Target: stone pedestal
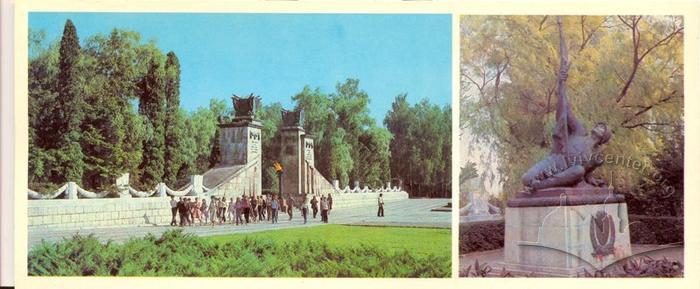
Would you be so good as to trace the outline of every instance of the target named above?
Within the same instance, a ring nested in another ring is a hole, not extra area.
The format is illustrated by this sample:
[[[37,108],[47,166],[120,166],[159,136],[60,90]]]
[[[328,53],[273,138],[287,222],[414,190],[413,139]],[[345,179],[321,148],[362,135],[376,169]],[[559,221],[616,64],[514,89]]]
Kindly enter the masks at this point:
[[[583,275],[584,269],[590,272],[603,269],[622,259],[631,256],[630,237],[628,223],[627,207],[622,195],[611,194],[608,189],[596,188],[555,188],[538,191],[531,196],[520,195],[508,201],[505,216],[505,258],[503,266],[508,270],[518,274],[541,276],[558,276],[567,277]]]
[[[282,193],[284,197],[301,195],[304,191],[304,182],[306,174],[306,169],[304,138],[305,132],[303,128],[299,126],[289,126],[281,128],[281,138],[282,142],[281,151],[281,162],[284,172],[282,176],[282,187],[284,191]]]
[[[220,147],[221,163],[217,166],[224,166],[245,165],[252,161],[260,160],[261,156],[261,131],[262,125],[256,121],[240,119],[234,119],[233,122],[220,124],[219,137]]]

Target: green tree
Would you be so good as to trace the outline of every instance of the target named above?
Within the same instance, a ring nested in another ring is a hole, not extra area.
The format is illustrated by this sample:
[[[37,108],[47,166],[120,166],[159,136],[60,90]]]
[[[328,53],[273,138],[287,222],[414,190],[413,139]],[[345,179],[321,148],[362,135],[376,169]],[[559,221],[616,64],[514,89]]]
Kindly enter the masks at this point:
[[[303,109],[305,114],[305,121],[303,125],[307,135],[314,139],[315,148],[314,149],[315,168],[323,175],[333,179],[339,177],[330,173],[335,169],[330,168],[332,164],[330,152],[333,150],[330,136],[337,126],[335,115],[333,111],[332,102],[328,95],[321,92],[319,88],[313,89],[306,86],[301,91],[291,98],[296,102],[296,109]],[[348,184],[346,180],[343,184]]]
[[[384,123],[393,137],[390,144],[391,160],[390,164],[392,177],[402,181],[406,190],[413,196],[438,197],[449,197],[451,193],[451,106],[441,108],[425,99],[411,107],[406,99],[407,95],[403,94],[396,97],[391,110],[384,119]]]
[[[358,141],[359,147],[355,148],[357,150],[360,157],[356,163],[355,170],[360,179],[367,185],[375,188],[383,186],[385,182],[390,180],[390,151],[389,146],[392,135],[386,129],[372,125],[364,132],[359,136]]]
[[[162,180],[164,173],[164,163],[165,145],[164,141],[165,129],[164,125],[165,115],[165,97],[164,88],[163,69],[159,59],[151,59],[148,71],[139,84],[141,98],[139,105],[139,113],[148,119],[150,133],[148,138],[144,143],[144,151],[143,160],[140,167],[142,171],[142,182],[144,185],[151,186]]]
[[[30,30],[30,50],[28,80],[28,90],[29,96],[28,107],[29,167],[29,186],[36,190],[42,191],[47,184],[49,189],[55,189],[49,178],[62,173],[55,163],[55,156],[50,149],[55,147],[55,140],[49,139],[53,133],[52,124],[53,118],[51,113],[56,102],[57,94],[55,89],[57,84],[59,50],[57,42],[45,47],[45,33]]]
[[[57,161],[57,165],[63,173],[52,177],[52,182],[63,182],[72,181],[81,183],[84,167],[83,154],[80,145],[81,132],[80,127],[84,117],[83,110],[85,105],[81,91],[81,82],[79,73],[80,47],[76,29],[71,20],[67,19],[60,44],[57,86],[57,96],[52,114],[52,134],[48,137],[53,143],[51,147]]]
[[[651,161],[650,156],[660,148],[662,136],[677,128],[682,118],[683,100],[683,19],[675,16],[629,16],[615,17],[585,16],[562,17],[565,39],[570,46],[569,55],[572,64],[568,74],[568,95],[574,111],[590,129],[596,122],[606,122],[614,132],[614,137],[605,147],[606,154],[621,155],[646,163]],[[496,151],[499,173],[505,177],[504,192],[509,195],[522,189],[519,178],[530,166],[549,153],[556,101],[556,77],[558,70],[558,32],[553,16],[465,16],[460,19],[461,35],[460,63],[461,75],[460,126],[469,128],[473,142],[483,145],[487,151]],[[596,172],[628,191],[643,177],[632,168],[604,166]]]
[[[360,160],[359,137],[370,125],[374,124],[374,120],[369,116],[369,111],[368,107],[369,101],[369,95],[359,88],[359,80],[355,79],[347,79],[345,82],[336,84],[336,91],[330,96],[333,102],[332,108],[336,116],[336,120],[338,128],[344,130],[344,143],[350,146],[349,151],[351,160]],[[350,182],[358,181],[365,182],[363,173],[359,170],[355,168],[356,162],[344,164],[350,166],[335,169],[340,170],[347,169],[348,171],[341,174],[342,175],[347,174]]]
[[[175,183],[182,162],[181,158],[182,154],[181,141],[184,137],[181,130],[182,125],[182,121],[180,117],[180,97],[179,93],[180,83],[180,66],[179,61],[175,53],[171,51],[167,54],[167,58],[165,66],[165,93],[166,99],[165,122],[165,136],[164,173],[164,182],[171,184]]]
[[[144,49],[139,42],[140,37],[138,33],[113,29],[108,36],[98,35],[88,38],[85,45],[83,75],[91,75],[86,80],[84,86],[87,102],[91,104],[85,107],[86,116],[81,128],[83,135],[81,143],[85,156],[86,167],[83,185],[94,190],[113,190],[114,180],[124,173],[130,173],[135,183],[139,181],[137,172],[142,156],[142,147],[146,132],[145,119],[136,112],[132,102],[137,99],[136,84],[140,77],[139,67],[139,50]]]

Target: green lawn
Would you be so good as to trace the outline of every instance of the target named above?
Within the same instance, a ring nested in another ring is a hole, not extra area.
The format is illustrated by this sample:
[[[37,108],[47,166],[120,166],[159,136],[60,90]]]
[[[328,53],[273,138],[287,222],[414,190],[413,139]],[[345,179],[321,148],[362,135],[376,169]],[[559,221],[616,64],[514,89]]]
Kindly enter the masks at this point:
[[[433,228],[382,227],[353,226],[341,225],[325,225],[316,227],[284,229],[254,233],[221,235],[217,236],[205,237],[218,243],[226,243],[232,241],[238,241],[246,238],[267,239],[283,242],[291,242],[299,240],[313,240],[327,242],[330,247],[340,248],[345,247],[372,246],[390,252],[402,251],[406,249],[414,254],[426,256],[432,253],[437,256],[451,256],[451,233],[449,229]]]

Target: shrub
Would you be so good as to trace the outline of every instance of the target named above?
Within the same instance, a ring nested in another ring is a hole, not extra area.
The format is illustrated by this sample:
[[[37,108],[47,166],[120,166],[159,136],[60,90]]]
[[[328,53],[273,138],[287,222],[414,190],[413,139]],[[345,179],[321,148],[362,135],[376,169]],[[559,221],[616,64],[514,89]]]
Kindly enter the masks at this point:
[[[499,273],[493,272],[492,267],[485,263],[480,264],[477,259],[473,265],[473,268],[471,264],[467,268],[460,270],[459,276],[462,277],[503,277],[501,278],[510,277],[514,276],[503,267]]]
[[[451,261],[449,257],[419,256],[406,250],[388,253],[373,246],[344,247],[334,248],[323,242],[303,240],[284,242],[255,238],[245,238],[239,241],[217,243],[184,233],[180,230],[166,231],[159,239],[150,234],[142,238],[134,238],[122,244],[102,243],[94,236],[75,236],[55,244],[43,243],[29,252],[28,273],[33,276],[85,276],[89,275],[106,276],[206,276],[229,277],[255,276],[286,277],[450,277]]]
[[[459,239],[459,249],[460,254],[465,254],[470,252],[491,250],[501,248],[504,246],[504,240],[505,224],[503,220],[499,220],[497,221],[490,221],[467,223],[460,224]]]
[[[629,259],[618,266],[612,266],[607,269],[590,272],[585,269],[582,277],[682,277],[684,273],[684,269],[682,263],[678,261],[671,261],[666,258],[658,259],[654,259],[646,255],[645,257]],[[491,266],[485,263],[480,263],[477,259],[474,264],[470,264],[467,268],[461,269],[459,273],[459,277],[514,277],[513,274],[504,268],[500,271],[494,271]],[[531,272],[524,277],[535,277],[535,273]]]
[[[634,244],[661,244],[682,243],[684,240],[684,225],[683,218],[669,217],[664,217],[637,215],[629,215],[629,225],[631,242]]]
[[[684,269],[682,263],[679,261],[671,261],[666,258],[658,259],[654,259],[648,256],[645,256],[640,258],[632,258],[623,263],[622,266],[612,266],[609,270],[589,272],[585,269],[584,277],[682,277],[684,273]]]

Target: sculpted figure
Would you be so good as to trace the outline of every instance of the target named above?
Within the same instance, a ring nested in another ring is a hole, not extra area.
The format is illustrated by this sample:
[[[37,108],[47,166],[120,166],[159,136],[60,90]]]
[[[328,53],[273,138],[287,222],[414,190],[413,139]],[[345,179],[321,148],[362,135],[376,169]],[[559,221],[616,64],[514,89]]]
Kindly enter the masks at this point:
[[[282,109],[282,120],[283,126],[303,126],[304,120],[304,110],[302,109],[296,109],[292,111]]]
[[[259,98],[255,96],[251,93],[247,98],[242,98],[235,95],[232,96],[235,118],[246,118],[253,119],[257,110],[259,106],[259,102],[260,102]]]
[[[584,186],[588,185],[597,186],[603,185],[602,181],[594,178],[592,172],[604,162],[601,146],[609,141],[612,135],[611,131],[605,123],[599,123],[588,133],[585,127],[576,117],[572,111],[566,95],[566,82],[569,66],[566,45],[560,29],[560,45],[561,63],[558,78],[558,103],[556,113],[556,123],[553,133],[553,147],[550,155],[533,166],[522,177],[522,183],[526,187],[526,191],[531,193],[537,190],[554,187],[561,187]]]

